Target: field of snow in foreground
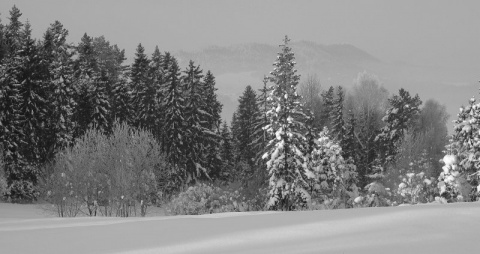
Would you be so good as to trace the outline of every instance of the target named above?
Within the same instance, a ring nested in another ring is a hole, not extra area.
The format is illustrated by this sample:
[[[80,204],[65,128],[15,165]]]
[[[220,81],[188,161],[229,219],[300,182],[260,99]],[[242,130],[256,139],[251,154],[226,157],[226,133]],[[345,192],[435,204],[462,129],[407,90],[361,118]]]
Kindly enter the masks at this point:
[[[426,205],[380,208],[298,212],[278,212],[234,213],[192,216],[132,218],[45,218],[32,206],[0,204],[0,253],[162,253],[263,253],[395,253],[480,253],[480,243],[478,239],[478,232],[480,228],[480,203],[462,203],[443,205]]]

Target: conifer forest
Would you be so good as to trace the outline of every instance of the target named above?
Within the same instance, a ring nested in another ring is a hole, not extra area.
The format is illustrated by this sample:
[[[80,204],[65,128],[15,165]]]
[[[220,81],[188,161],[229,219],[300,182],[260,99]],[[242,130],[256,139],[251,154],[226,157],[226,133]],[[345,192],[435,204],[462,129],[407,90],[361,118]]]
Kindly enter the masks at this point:
[[[0,253],[88,254],[93,253],[249,254],[282,253],[295,254],[316,253],[478,253],[477,232],[480,227],[480,107],[478,91],[480,2],[424,1],[243,0],[81,1],[63,0],[1,0],[0,5]]]
[[[359,72],[351,89],[341,85],[324,87],[315,75],[301,76],[297,73],[295,57],[289,37],[279,38],[278,55],[270,55],[273,65],[259,82],[262,88],[258,90],[247,84],[231,119],[221,119],[222,105],[218,99],[215,74],[192,61],[181,67],[175,55],[156,47],[150,56],[140,42],[135,50],[135,56],[131,64],[126,64],[125,51],[103,36],[93,37],[85,33],[77,43],[68,43],[69,32],[59,20],[51,23],[40,38],[33,38],[31,24],[14,5],[7,15],[3,15],[0,27],[0,193],[4,202],[21,203],[43,202],[52,205],[54,215],[62,217],[89,216],[145,216],[150,207],[163,207],[168,214],[181,215],[274,210],[288,211],[345,209],[350,208],[398,206],[405,204],[468,202],[477,201],[480,194],[479,133],[480,107],[474,98],[465,98],[452,133],[448,133],[448,114],[442,102],[432,99],[425,100],[404,89],[388,91],[375,75],[367,72]]]

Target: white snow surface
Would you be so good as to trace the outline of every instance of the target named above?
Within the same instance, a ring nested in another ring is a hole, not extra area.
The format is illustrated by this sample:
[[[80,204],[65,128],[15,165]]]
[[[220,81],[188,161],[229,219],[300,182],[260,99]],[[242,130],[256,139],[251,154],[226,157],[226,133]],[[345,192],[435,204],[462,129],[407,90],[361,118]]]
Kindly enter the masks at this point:
[[[477,231],[480,227],[480,203],[466,203],[406,206],[397,207],[295,212],[268,212],[230,213],[194,216],[131,218],[107,218],[103,217],[89,218],[47,218],[33,206],[4,204],[0,203],[0,253],[163,253],[293,253],[469,253],[478,253]]]

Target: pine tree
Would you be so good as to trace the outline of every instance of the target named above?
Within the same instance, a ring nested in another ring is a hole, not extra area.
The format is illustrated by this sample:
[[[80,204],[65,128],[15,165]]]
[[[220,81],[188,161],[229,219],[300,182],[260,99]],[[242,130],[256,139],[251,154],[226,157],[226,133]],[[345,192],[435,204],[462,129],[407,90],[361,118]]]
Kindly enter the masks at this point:
[[[149,128],[154,135],[157,140],[162,140],[161,136],[163,135],[164,111],[163,105],[164,97],[164,73],[163,66],[164,56],[160,52],[157,45],[151,58],[150,67],[150,89],[153,95],[153,104],[150,100],[150,105],[153,111],[147,110],[149,116],[147,118],[152,122],[148,122]]]
[[[341,143],[344,138],[345,134],[345,125],[343,117],[343,111],[344,95],[345,97],[343,90],[341,86],[340,85],[337,89],[337,95],[333,102],[330,113],[331,131],[332,137]]]
[[[42,53],[44,60],[44,79],[48,85],[47,92],[48,90],[47,102],[49,106],[48,112],[47,125],[45,128],[45,135],[43,139],[43,145],[47,152],[46,157],[48,160],[53,159],[54,154],[71,144],[73,140],[74,125],[73,118],[74,109],[76,105],[74,99],[74,76],[73,47],[65,42],[68,32],[60,22],[56,21],[49,28],[45,34],[42,49]]]
[[[186,148],[185,144],[187,136],[185,132],[185,106],[183,90],[180,75],[181,75],[177,60],[166,51],[164,58],[163,64],[165,92],[163,105],[165,117],[163,125],[164,132],[163,139],[161,143],[162,149],[166,154],[169,161],[173,166],[174,169],[180,170],[183,172],[176,172],[176,174],[181,176],[185,180],[185,157]]]
[[[1,18],[0,21],[0,64],[2,63],[7,53],[6,36],[5,38],[4,26],[1,22]]]
[[[5,30],[5,42],[8,56],[13,57],[21,46],[22,35],[22,31],[23,23],[19,19],[22,15],[19,9],[14,5],[10,11],[9,24],[6,25]]]
[[[131,68],[130,75],[131,83],[130,83],[132,94],[132,105],[133,109],[134,117],[132,124],[137,127],[144,126],[148,120],[145,118],[148,114],[144,113],[148,111],[148,103],[150,98],[143,98],[149,90],[149,67],[150,61],[144,52],[145,50],[143,46],[139,44],[136,50],[134,62]],[[152,94],[147,94],[150,96]]]
[[[234,170],[234,159],[232,139],[232,134],[228,127],[227,123],[228,122],[224,121],[220,133],[221,139],[220,157],[222,161],[222,169],[220,173],[219,180],[224,181],[233,180]]]
[[[110,130],[109,122],[110,107],[107,88],[108,81],[105,75],[102,75],[97,58],[96,60],[93,44],[93,39],[86,34],[84,34],[80,43],[77,48],[79,55],[76,65],[75,85],[76,89],[76,101],[77,105],[74,117],[76,124],[75,138],[82,136],[87,129],[93,127],[100,129],[107,132]]]
[[[214,75],[208,70],[203,80],[203,84],[204,88],[203,94],[205,102],[204,108],[203,110],[207,113],[206,115],[207,117],[203,120],[205,123],[205,128],[209,129],[213,131],[219,131],[220,127],[221,120],[221,116],[220,116],[222,108],[222,104],[218,101],[216,93],[218,89],[214,86],[216,84]]]
[[[203,108],[200,110],[206,113],[202,115],[201,123],[202,122],[204,130],[210,131],[211,133],[205,141],[204,152],[206,159],[206,165],[208,165],[208,174],[213,180],[221,178],[222,168],[222,162],[219,155],[220,151],[220,141],[221,143],[220,128],[221,115],[222,104],[217,99],[214,75],[208,70],[202,82],[203,88],[202,98],[204,99]]]
[[[25,159],[30,165],[37,166],[40,161],[45,161],[41,158],[45,153],[41,150],[40,141],[40,137],[43,131],[45,124],[47,109],[45,89],[46,90],[45,84],[41,79],[40,56],[34,40],[31,37],[31,33],[30,24],[27,22],[24,27],[22,44],[18,54],[19,62],[19,67],[20,73],[17,79],[20,83],[19,92],[21,96],[20,114],[23,118],[23,133],[25,134],[22,140],[22,153]],[[31,177],[36,182],[35,176]]]
[[[238,172],[246,179],[252,175],[255,162],[256,152],[254,145],[255,141],[255,124],[260,114],[257,103],[257,96],[254,90],[248,85],[239,99],[239,104],[235,113],[236,118],[234,123],[232,123],[232,127],[235,131],[234,136],[236,140],[238,155],[237,161],[244,161],[249,165],[252,172]]]
[[[106,117],[107,124],[103,124],[103,127],[108,134],[113,125],[116,117],[120,117],[124,122],[128,118],[126,113],[130,110],[123,100],[116,100],[124,97],[124,93],[129,89],[125,89],[126,81],[127,81],[125,73],[127,68],[123,63],[126,59],[124,50],[120,50],[117,45],[110,45],[110,42],[106,40],[103,35],[92,40],[91,44],[94,54],[96,62],[96,72],[98,73],[99,81],[102,85],[103,92],[107,99],[109,108]]]
[[[254,138],[252,145],[253,149],[256,153],[255,162],[257,166],[261,166],[259,162],[260,162],[262,156],[268,140],[267,133],[264,128],[268,123],[267,113],[268,109],[268,104],[267,100],[270,89],[267,85],[268,81],[268,77],[264,77],[263,82],[263,87],[258,91],[260,92],[257,96],[256,101],[257,107],[260,113],[256,115],[253,126],[254,130],[253,134]],[[233,121],[232,124],[233,127]]]
[[[454,132],[449,144],[446,147],[447,153],[441,161],[445,164],[442,168],[443,170],[439,177],[439,182],[438,186],[440,190],[441,195],[450,201],[476,201],[480,195],[480,144],[478,141],[480,138],[480,103],[477,103],[476,99],[472,97],[467,106],[462,106],[456,120],[454,122]]]
[[[349,110],[348,115],[348,119],[345,128],[345,137],[340,144],[342,148],[343,153],[343,157],[348,159],[349,158],[355,160],[356,156],[357,147],[357,143],[355,134],[356,120],[353,111]]]
[[[331,117],[330,117],[332,113],[334,106],[334,90],[333,86],[329,86],[331,87],[326,91],[321,94],[323,101],[323,107],[322,109],[320,122],[322,127],[326,127],[330,130],[332,128]]]
[[[202,175],[208,177],[207,169],[204,166],[205,160],[203,152],[208,140],[214,138],[216,135],[209,130],[205,128],[205,123],[201,120],[208,118],[208,113],[202,110],[205,106],[205,102],[202,97],[202,87],[201,79],[203,78],[202,71],[199,66],[195,66],[194,62],[190,60],[188,68],[184,72],[183,81],[185,86],[186,100],[185,118],[186,128],[186,141],[183,146],[186,146],[186,160],[187,182],[193,181]]]
[[[286,35],[280,52],[277,57],[277,61],[274,64],[275,68],[271,73],[270,81],[274,83],[268,98],[269,108],[267,115],[270,124],[265,127],[267,131],[273,138],[268,142],[267,151],[262,157],[267,160],[267,168],[270,177],[269,188],[269,200],[267,204],[269,209],[280,210],[290,210],[296,207],[305,205],[309,198],[309,194],[304,188],[306,184],[304,176],[306,160],[304,153],[305,145],[305,138],[302,134],[305,128],[303,121],[304,116],[302,107],[300,103],[300,97],[296,91],[300,76],[296,74],[294,58],[294,54],[288,44],[289,40]]]
[[[394,163],[396,154],[398,153],[398,148],[404,136],[405,131],[412,127],[415,119],[419,115],[420,111],[419,107],[422,103],[418,95],[412,98],[408,92],[402,88],[399,92],[399,95],[395,95],[389,99],[390,107],[387,111],[385,116],[382,120],[386,123],[386,126],[382,128],[381,133],[375,138],[375,142],[379,142],[379,146],[381,146],[382,152],[379,159],[383,163]]]

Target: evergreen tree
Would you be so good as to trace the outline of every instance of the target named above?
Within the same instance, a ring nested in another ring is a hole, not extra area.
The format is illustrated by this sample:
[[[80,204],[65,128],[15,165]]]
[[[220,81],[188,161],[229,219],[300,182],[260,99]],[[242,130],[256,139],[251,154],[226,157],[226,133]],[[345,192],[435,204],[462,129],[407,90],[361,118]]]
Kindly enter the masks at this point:
[[[295,65],[293,53],[288,45],[289,39],[285,37],[284,42],[274,64],[275,68],[271,73],[270,81],[274,83],[268,99],[269,107],[267,114],[270,123],[265,127],[272,139],[268,141],[267,151],[262,157],[267,160],[267,168],[270,177],[269,188],[269,200],[267,204],[269,209],[280,210],[290,210],[305,204],[309,198],[308,192],[303,188],[306,184],[304,176],[306,161],[304,150],[305,138],[303,135],[305,127],[303,122],[304,116],[302,107],[300,103],[300,96],[296,93],[299,77],[294,68]]]
[[[204,130],[212,131],[204,146],[204,153],[206,157],[206,165],[208,165],[208,174],[213,180],[221,178],[222,170],[222,162],[220,156],[219,157],[221,139],[219,126],[220,127],[222,104],[217,99],[214,75],[208,70],[202,82],[203,88],[202,98],[204,99],[203,107],[201,111],[205,112],[202,116],[201,122],[202,122]],[[217,135],[210,135],[215,134]]]
[[[164,56],[160,52],[157,45],[151,58],[150,67],[150,89],[153,96],[153,101],[148,101],[150,102],[149,109],[145,111],[147,116],[146,116],[148,122],[149,128],[154,135],[157,140],[161,140],[161,136],[163,135],[164,111],[163,105],[164,97],[164,71],[163,66]],[[152,99],[149,95],[150,100]]]
[[[14,5],[9,13],[10,15],[9,20],[11,21],[6,25],[5,30],[5,42],[8,56],[13,57],[21,46],[22,42],[21,43],[22,37],[22,31],[23,23],[19,19],[22,15],[19,9]]]
[[[22,140],[22,153],[26,161],[32,165],[37,166],[40,161],[45,161],[41,158],[45,153],[41,150],[40,140],[45,124],[47,109],[45,89],[46,90],[45,84],[41,79],[40,55],[34,41],[31,37],[31,33],[30,24],[27,22],[24,27],[22,44],[18,54],[19,62],[19,71],[17,80],[20,82],[19,92],[21,97],[20,114],[24,118],[22,132],[25,134]],[[36,182],[35,178],[32,173],[32,179]]]
[[[340,85],[337,89],[337,95],[333,102],[330,113],[331,129],[331,131],[332,137],[341,143],[344,138],[345,134],[345,125],[343,117],[343,108],[344,98],[345,96],[343,90],[341,86]]]
[[[150,61],[144,52],[145,50],[143,46],[139,44],[136,49],[135,58],[130,71],[130,83],[132,94],[132,106],[134,117],[132,124],[137,127],[145,125],[146,121],[142,118],[146,115],[141,111],[143,110],[149,109],[141,105],[147,100],[142,97],[148,89],[149,83],[149,67]]]
[[[322,109],[320,123],[322,127],[327,127],[330,131],[331,127],[332,129],[331,116],[334,106],[334,90],[333,86],[329,86],[331,87],[326,91],[321,94],[323,102],[323,107]]]
[[[2,63],[7,53],[6,36],[5,38],[4,26],[1,22],[1,18],[0,21],[0,64]]]
[[[185,123],[185,106],[183,90],[180,75],[181,75],[177,60],[166,51],[163,63],[165,92],[164,97],[163,107],[165,111],[165,120],[163,124],[164,133],[162,143],[161,141],[162,150],[166,153],[168,160],[175,170],[182,172],[173,172],[184,180],[185,180],[185,151],[188,147],[185,146],[187,135],[185,132],[186,128]]]
[[[75,114],[74,118],[76,123],[75,138],[80,137],[89,128],[93,126],[108,132],[110,128],[109,123],[110,105],[108,99],[107,85],[108,83],[107,78],[101,74],[99,65],[95,55],[93,44],[93,39],[86,34],[84,34],[77,48],[79,55],[76,64],[75,84],[76,92],[76,102],[77,106],[75,110]]]
[[[226,121],[224,121],[220,131],[220,135],[222,139],[221,144],[220,153],[220,157],[222,161],[222,168],[221,173],[219,179],[223,181],[232,180],[233,176],[234,164],[234,157],[232,139],[232,134],[228,127]]]
[[[356,120],[354,114],[354,112],[350,110],[348,113],[348,119],[345,128],[345,136],[340,145],[342,147],[343,155],[344,158],[351,158],[355,160],[356,156],[357,147],[357,143],[355,134]]]
[[[47,92],[48,90],[47,102],[49,106],[48,113],[47,124],[44,129],[45,135],[42,142],[47,152],[46,156],[47,160],[53,159],[54,154],[59,151],[70,145],[73,140],[74,125],[73,118],[74,109],[76,105],[74,99],[74,76],[73,47],[65,42],[68,32],[60,22],[56,21],[49,28],[45,34],[42,49],[42,54],[44,58],[44,79],[48,85]]]
[[[106,115],[106,119],[107,123],[103,125],[108,133],[113,125],[115,118],[120,117],[122,121],[126,121],[129,109],[129,105],[125,104],[124,97],[125,97],[124,93],[128,91],[126,87],[126,73],[127,66],[123,65],[123,63],[126,59],[124,50],[120,50],[117,45],[110,45],[110,42],[106,40],[103,35],[92,40],[91,46],[92,46],[96,62],[96,71],[98,75],[108,102],[109,108],[109,114]]]
[[[480,195],[480,144],[478,141],[480,138],[480,103],[477,103],[475,98],[471,97],[467,106],[462,106],[457,118],[454,122],[454,132],[449,144],[446,147],[446,154],[442,161],[445,165],[442,167],[443,171],[439,177],[439,182],[438,186],[440,190],[441,195],[451,201],[476,201]]]
[[[202,71],[199,66],[195,66],[194,62],[190,60],[188,68],[184,72],[183,81],[185,86],[186,100],[185,116],[186,138],[186,142],[184,143],[186,155],[187,182],[193,181],[202,175],[202,174],[208,178],[207,170],[204,167],[205,160],[203,152],[206,145],[209,141],[216,136],[213,132],[204,127],[205,123],[201,120],[208,118],[208,113],[202,110],[205,106],[205,102],[202,97],[202,90],[203,86],[200,80],[203,78]]]
[[[3,154],[5,169],[5,173],[9,190],[9,197],[16,201],[22,199],[34,199],[33,191],[33,183],[29,179],[30,172],[25,171],[27,163],[22,155],[22,147],[24,136],[23,127],[24,117],[21,113],[22,98],[20,93],[22,78],[23,62],[19,55],[21,51],[21,27],[23,26],[17,18],[21,15],[15,6],[11,11],[10,24],[6,26],[7,43],[9,51],[8,55],[0,66],[0,98],[0,114],[1,126],[0,135],[3,147]]]
[[[257,103],[257,96],[255,92],[251,87],[252,86],[247,86],[245,90],[239,100],[239,104],[235,114],[236,118],[234,130],[238,131],[233,135],[236,140],[237,148],[239,156],[236,161],[242,160],[249,164],[252,169],[255,161],[256,153],[254,148],[255,136],[255,126],[256,120],[260,114]],[[252,172],[240,172],[247,176],[252,174]]]
[[[419,107],[422,103],[418,95],[412,98],[408,92],[402,88],[399,92],[399,95],[395,95],[389,99],[390,107],[387,111],[385,116],[382,120],[386,123],[386,126],[382,128],[381,132],[375,139],[381,147],[382,152],[380,155],[380,161],[383,163],[394,163],[396,154],[398,153],[398,148],[404,136],[404,132],[412,127],[414,122],[420,111]]]
[[[267,100],[270,89],[267,85],[268,81],[268,77],[264,77],[263,82],[263,87],[258,91],[260,92],[257,96],[256,101],[259,112],[254,120],[253,128],[254,128],[253,134],[254,138],[252,145],[253,150],[256,152],[255,162],[257,165],[257,167],[262,165],[258,165],[264,152],[268,140],[267,133],[264,128],[268,123],[267,113],[268,109],[268,104]],[[233,127],[233,121],[232,124]]]
[[[207,114],[206,113],[207,118],[203,120],[205,123],[205,128],[209,129],[213,131],[219,131],[220,127],[221,120],[221,116],[220,116],[222,108],[222,104],[218,101],[216,93],[217,89],[218,90],[215,86],[215,78],[213,74],[208,70],[203,80],[203,84],[204,88],[203,95],[205,101],[204,110]]]

